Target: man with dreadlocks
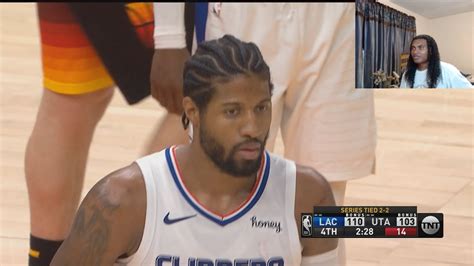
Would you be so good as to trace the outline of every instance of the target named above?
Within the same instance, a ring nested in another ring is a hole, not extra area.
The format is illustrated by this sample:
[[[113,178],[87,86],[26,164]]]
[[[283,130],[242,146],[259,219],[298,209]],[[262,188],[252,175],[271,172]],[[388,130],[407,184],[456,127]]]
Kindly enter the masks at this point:
[[[407,69],[404,73],[401,81],[400,88],[472,88],[471,84],[461,73],[456,67],[448,63],[440,61],[440,55],[436,41],[430,35],[419,35],[414,37],[410,45],[410,54],[407,65]]]
[[[320,174],[311,168],[298,165],[291,161],[267,152],[264,147],[269,133],[272,116],[271,98],[273,86],[270,75],[270,70],[257,46],[250,42],[243,42],[231,35],[226,35],[221,38],[202,43],[192,57],[186,61],[183,73],[183,94],[184,124],[194,127],[191,144],[175,146],[139,159],[130,165],[110,174],[97,183],[87,195],[78,211],[72,230],[54,258],[52,265],[176,265],[256,265],[337,265],[337,239],[300,238],[301,213],[311,212],[314,205],[332,206],[335,202],[329,184]]]

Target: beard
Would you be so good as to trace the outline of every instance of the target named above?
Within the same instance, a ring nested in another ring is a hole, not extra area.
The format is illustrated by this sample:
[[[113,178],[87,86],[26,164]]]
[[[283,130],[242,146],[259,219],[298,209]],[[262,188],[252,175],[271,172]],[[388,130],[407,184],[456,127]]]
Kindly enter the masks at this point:
[[[236,177],[243,176],[248,176],[255,175],[258,171],[260,167],[264,153],[265,146],[268,136],[268,131],[263,142],[255,138],[249,139],[232,147],[227,156],[223,145],[222,145],[202,127],[200,127],[200,131],[199,138],[201,146],[206,154],[217,167],[223,172]],[[247,144],[250,143],[260,143],[260,149],[258,158],[254,160],[248,160],[244,159],[240,161],[235,160],[235,155],[238,151],[241,145]]]

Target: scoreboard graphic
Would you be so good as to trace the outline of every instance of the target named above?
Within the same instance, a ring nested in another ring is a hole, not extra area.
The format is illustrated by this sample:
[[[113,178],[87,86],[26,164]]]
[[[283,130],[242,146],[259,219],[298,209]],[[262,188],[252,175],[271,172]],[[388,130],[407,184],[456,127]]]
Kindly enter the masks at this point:
[[[319,206],[314,208],[314,213],[303,213],[301,216],[301,237],[324,238],[443,238],[443,213],[417,213],[417,206],[411,206]]]

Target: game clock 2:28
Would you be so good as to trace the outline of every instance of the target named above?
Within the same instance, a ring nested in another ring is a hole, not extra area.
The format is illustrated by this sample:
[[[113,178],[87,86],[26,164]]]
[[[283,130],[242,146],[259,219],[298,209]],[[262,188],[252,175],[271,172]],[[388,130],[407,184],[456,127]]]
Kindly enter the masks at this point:
[[[361,228],[357,227],[356,229],[355,227],[355,235],[360,236],[370,236],[374,235],[374,231],[373,228],[369,228],[365,227]]]

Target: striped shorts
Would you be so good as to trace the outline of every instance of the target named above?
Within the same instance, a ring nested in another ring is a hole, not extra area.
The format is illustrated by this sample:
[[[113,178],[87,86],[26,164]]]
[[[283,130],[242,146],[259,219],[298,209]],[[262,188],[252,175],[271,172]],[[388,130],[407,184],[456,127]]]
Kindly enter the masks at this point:
[[[114,81],[104,64],[103,58],[101,56],[91,43],[89,38],[67,3],[37,3],[41,41],[41,49],[43,73],[43,86],[52,91],[63,94],[82,94],[110,87],[115,85]],[[152,3],[144,3],[137,2],[125,4],[125,9],[129,19],[134,28],[138,38],[145,47],[153,49],[153,29],[154,25],[153,16],[153,7]]]

